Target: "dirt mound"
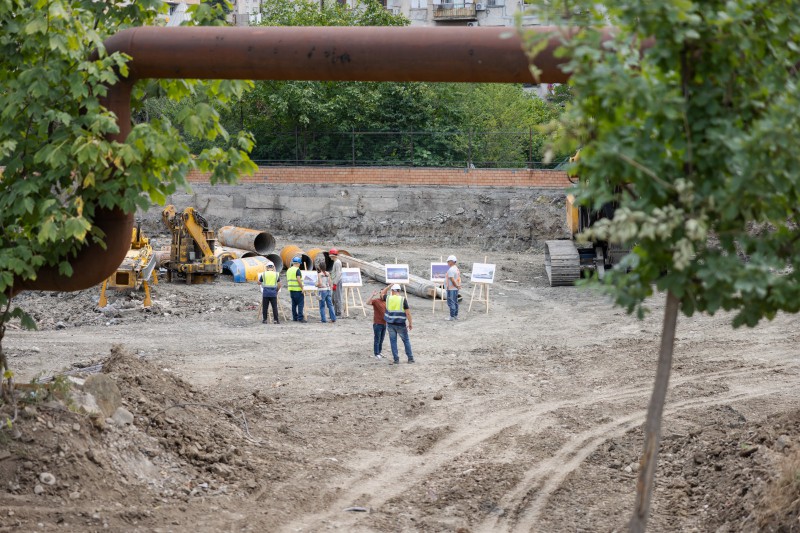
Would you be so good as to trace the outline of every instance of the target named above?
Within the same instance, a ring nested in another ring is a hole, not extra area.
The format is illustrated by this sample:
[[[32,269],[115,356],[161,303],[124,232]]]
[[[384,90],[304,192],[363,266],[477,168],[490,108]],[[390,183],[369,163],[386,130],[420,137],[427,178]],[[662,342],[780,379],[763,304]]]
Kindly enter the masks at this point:
[[[187,382],[116,346],[103,365],[103,372],[112,378],[121,391],[123,408],[133,415],[132,424],[75,412],[63,381],[50,387],[52,394],[43,401],[24,401],[20,406],[19,416],[10,429],[4,429],[0,435],[0,479],[4,480],[4,492],[0,497],[0,505],[10,509],[0,522],[0,530],[52,526],[52,507],[64,509],[56,517],[56,524],[65,527],[123,530],[131,526],[160,523],[164,518],[153,511],[154,507],[212,497],[233,497],[244,494],[257,487],[246,451],[255,440],[247,434],[246,417],[203,397]],[[1,414],[13,416],[12,406],[4,405]]]
[[[692,425],[663,437],[660,451],[649,528],[655,531],[685,530],[691,522],[696,530],[723,533],[746,532],[781,532],[798,531],[800,511],[800,411],[796,410],[767,418],[758,422],[748,422],[741,413],[729,406],[718,406],[708,410],[703,426]],[[585,471],[570,477],[554,496],[554,500],[573,499],[579,493],[588,503],[594,496],[599,479],[612,479],[620,498],[632,500],[638,473],[638,460],[643,444],[643,434],[640,427],[620,437],[611,439],[588,458]],[[566,516],[557,515],[548,517],[554,526],[568,521]],[[586,521],[597,519],[592,513],[603,514],[602,509],[590,509]]]

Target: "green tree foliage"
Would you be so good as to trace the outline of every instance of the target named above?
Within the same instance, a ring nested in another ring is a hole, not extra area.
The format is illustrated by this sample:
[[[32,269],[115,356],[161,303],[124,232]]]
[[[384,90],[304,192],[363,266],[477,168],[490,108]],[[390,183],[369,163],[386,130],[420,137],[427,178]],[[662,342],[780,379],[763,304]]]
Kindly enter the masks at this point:
[[[614,2],[591,23],[606,24],[609,16],[618,30],[601,54],[597,33],[588,26],[571,44],[571,82],[576,98],[564,118],[576,145],[583,146],[576,173],[582,177],[578,198],[594,207],[611,200],[621,203],[615,218],[593,229],[596,237],[637,244],[626,265],[632,272],[614,271],[608,278],[618,303],[631,311],[644,312],[644,300],[656,289],[673,292],[681,301],[681,311],[689,316],[698,311],[714,313],[721,309],[735,311],[733,325],[753,325],[782,311],[800,311],[800,232],[796,226],[800,192],[797,151],[792,141],[800,131],[800,112],[797,67],[800,15],[791,2],[727,1],[695,3],[676,0],[662,3]],[[638,50],[644,39],[656,40],[641,58]]]
[[[267,26],[405,26],[409,24],[409,20],[402,15],[395,15],[382,6],[378,0],[358,0],[353,7],[333,0],[293,0],[289,2],[282,0],[267,0],[262,3],[262,25]]]
[[[593,2],[559,2],[559,13],[570,15],[562,22],[581,29],[566,44],[574,99],[563,119],[565,137],[575,147],[582,146],[580,161],[573,170],[579,175],[578,201],[596,207],[611,200],[620,204],[613,219],[594,226],[587,237],[634,245],[621,268],[607,275],[604,285],[620,306],[642,315],[647,298],[656,290],[668,293],[657,386],[649,412],[645,455],[654,469],[660,425],[650,423],[659,417],[667,382],[674,335],[672,309],[690,316],[696,312],[733,311],[732,326],[754,326],[763,318],[771,319],[780,311],[795,313],[800,309],[800,231],[797,226],[800,201],[800,179],[796,142],[800,129],[800,95],[798,75],[800,11],[790,1],[730,0],[644,2],[619,0],[606,2],[601,12]],[[639,500],[631,529],[639,531],[647,515],[648,496]],[[615,26],[611,39],[601,45],[599,27]],[[642,477],[640,487],[651,483]]]
[[[213,140],[230,138],[213,105],[197,105],[191,110],[136,125],[124,143],[107,140],[119,130],[114,116],[102,106],[102,98],[111,86],[127,74],[127,57],[120,53],[106,54],[102,40],[125,27],[153,23],[166,6],[157,0],[96,2],[88,0],[0,0],[0,143],[0,165],[5,166],[0,183],[0,311],[0,325],[22,312],[11,308],[9,296],[15,279],[35,279],[38,268],[56,265],[62,274],[71,275],[69,256],[88,242],[101,242],[103,237],[92,224],[97,210],[119,208],[129,213],[163,200],[179,186],[186,186],[185,174],[194,167],[212,172],[215,181],[232,181],[240,174],[254,170],[247,154],[253,142],[247,134],[239,133],[230,147],[192,153],[177,131],[191,137]],[[182,80],[160,82],[161,91],[173,100],[198,96],[223,102],[240,98],[248,84],[241,82],[219,82],[203,83]],[[194,8],[195,23],[213,22],[222,7],[203,4]],[[145,92],[139,87],[134,94],[134,103],[140,104]],[[0,358],[0,370],[5,369],[5,360]]]

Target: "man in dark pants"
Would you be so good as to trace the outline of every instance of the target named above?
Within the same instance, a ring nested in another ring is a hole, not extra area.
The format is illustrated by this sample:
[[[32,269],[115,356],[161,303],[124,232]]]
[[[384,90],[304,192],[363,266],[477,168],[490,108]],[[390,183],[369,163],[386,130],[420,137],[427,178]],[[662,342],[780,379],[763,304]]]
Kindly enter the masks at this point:
[[[292,320],[303,323],[307,322],[303,315],[304,307],[304,302],[302,274],[299,267],[301,263],[301,256],[294,256],[291,262],[291,266],[287,271],[287,284],[291,300],[292,314]]]
[[[372,306],[374,311],[373,329],[374,337],[374,356],[377,360],[382,358],[382,347],[385,336],[387,326],[385,318],[386,306],[385,297],[389,288],[388,286],[379,292],[376,290],[371,296],[368,304]]]
[[[258,275],[258,280],[262,290],[262,324],[268,324],[269,307],[272,307],[273,320],[275,324],[279,323],[277,300],[278,292],[281,287],[278,275],[272,262],[268,262],[265,271]]]
[[[456,264],[457,260],[456,256],[450,255],[447,259],[447,263],[449,268],[446,274],[445,285],[448,306],[450,314],[447,320],[450,321],[458,320],[459,303],[458,302],[458,293],[461,288],[461,274]]]
[[[415,363],[412,351],[408,333],[412,328],[412,320],[409,307],[406,298],[400,295],[401,287],[398,283],[391,286],[391,293],[386,298],[386,309],[385,318],[388,330],[393,359],[392,364],[399,364],[399,355],[397,343],[398,334],[404,345],[404,349],[409,363]]]

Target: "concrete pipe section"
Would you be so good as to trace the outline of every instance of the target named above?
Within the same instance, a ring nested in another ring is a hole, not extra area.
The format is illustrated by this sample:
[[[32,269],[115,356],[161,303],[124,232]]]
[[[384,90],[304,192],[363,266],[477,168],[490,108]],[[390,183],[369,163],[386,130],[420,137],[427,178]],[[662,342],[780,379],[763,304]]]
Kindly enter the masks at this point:
[[[315,248],[308,251],[308,255],[310,258],[315,269],[319,264],[325,264],[325,271],[330,271],[333,265],[328,253],[324,251],[320,248]]]
[[[293,245],[288,245],[281,249],[280,255],[284,265],[287,269],[291,266],[291,262],[294,257],[299,256],[301,259],[301,269],[306,270],[313,270],[313,263],[311,257],[297,246]]]
[[[265,255],[271,253],[275,247],[275,239],[270,233],[253,229],[231,226],[224,226],[217,231],[217,238],[220,244],[227,247],[235,248],[252,251],[259,255]]]
[[[102,104],[118,119],[119,133],[108,138],[124,143],[131,130],[131,93],[136,81],[144,79],[225,79],[270,80],[477,82],[490,83],[561,83],[569,78],[560,67],[569,60],[554,54],[562,37],[552,37],[533,60],[539,72],[539,79],[534,79],[520,36],[515,29],[504,27],[468,28],[422,27],[139,27],[125,29],[104,41],[105,53],[121,52],[129,56],[128,77],[109,87]],[[22,290],[75,291],[95,286],[111,275],[122,262],[129,248],[135,214],[121,212],[101,213],[97,205],[98,214],[90,219],[93,225],[103,230],[107,247],[87,246],[69,260],[74,272],[70,277],[59,274],[57,266],[39,269],[35,280],[15,280],[12,295]],[[525,31],[550,36],[559,33],[555,28],[537,27]]]
[[[284,264],[282,259],[280,255],[276,253],[268,253],[265,257],[273,263],[275,267],[276,272],[280,273],[283,269],[285,265]]]

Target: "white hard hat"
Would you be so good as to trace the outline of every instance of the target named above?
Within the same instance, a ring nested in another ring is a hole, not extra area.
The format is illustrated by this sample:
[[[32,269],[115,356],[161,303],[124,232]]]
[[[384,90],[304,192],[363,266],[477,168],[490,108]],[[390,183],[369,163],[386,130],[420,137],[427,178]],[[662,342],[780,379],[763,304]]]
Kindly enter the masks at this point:
[[[399,291],[402,290],[400,285],[398,284],[394,284],[393,286],[392,284],[391,290],[395,291]]]
[[[450,255],[449,257],[448,255],[447,261],[457,262],[457,259],[455,255]]]
[[[274,268],[275,266],[273,262],[271,261],[267,261],[266,263],[266,267],[270,267]]]

